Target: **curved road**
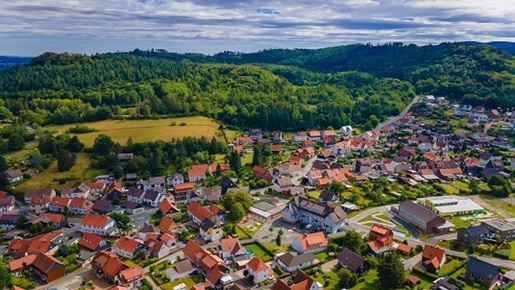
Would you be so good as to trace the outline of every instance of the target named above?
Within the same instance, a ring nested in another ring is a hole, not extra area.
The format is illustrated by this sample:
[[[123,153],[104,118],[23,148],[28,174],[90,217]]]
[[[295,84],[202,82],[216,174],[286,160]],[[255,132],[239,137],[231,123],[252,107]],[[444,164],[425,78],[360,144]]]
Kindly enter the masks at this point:
[[[378,124],[375,129],[376,130],[381,130],[382,128],[387,126],[403,118],[410,109],[412,105],[418,102],[420,98],[419,96],[415,96],[414,98],[398,116],[394,117],[391,118],[383,122]]]

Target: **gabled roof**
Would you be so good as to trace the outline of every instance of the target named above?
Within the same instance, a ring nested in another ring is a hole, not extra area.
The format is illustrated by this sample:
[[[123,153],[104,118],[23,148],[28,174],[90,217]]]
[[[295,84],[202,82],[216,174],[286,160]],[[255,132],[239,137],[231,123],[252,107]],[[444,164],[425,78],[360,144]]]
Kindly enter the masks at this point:
[[[232,254],[234,254],[240,250],[244,250],[243,246],[240,243],[239,239],[237,238],[235,238],[229,235],[227,238],[224,238],[220,240],[221,248],[223,252],[229,252]]]
[[[33,263],[33,266],[43,273],[47,274],[59,268],[63,268],[65,267],[63,263],[52,256],[44,253],[38,253]]]
[[[300,241],[300,244],[303,250],[306,251],[313,249],[327,246],[327,240],[325,237],[324,232],[320,231],[321,232],[310,233],[301,235],[296,239]]]
[[[405,201],[399,205],[399,209],[410,213],[416,216],[420,219],[428,223],[434,219],[437,218],[442,219],[444,224],[445,220],[444,219],[435,213],[424,207],[411,201],[407,200],[408,201]]]
[[[175,264],[175,268],[177,272],[179,274],[188,272],[194,270],[194,269],[190,261],[186,259],[187,260],[184,260]]]
[[[143,269],[140,267],[131,267],[133,268],[128,268],[123,270],[119,272],[119,277],[122,283],[125,284],[131,282],[132,282],[143,279]]]
[[[338,256],[337,258],[340,263],[345,266],[350,270],[354,272],[356,272],[362,264],[363,264],[364,260],[363,258],[347,248],[345,248]]]
[[[102,215],[89,214],[85,215],[81,221],[82,226],[83,225],[95,227],[99,227],[104,228],[107,224],[110,218],[108,216]]]
[[[21,270],[30,265],[32,265],[32,264],[36,258],[36,255],[34,254],[30,254],[32,255],[25,256],[21,258],[15,260],[11,260],[8,265],[9,269],[9,271],[14,272],[12,271],[17,271]]]
[[[93,251],[98,250],[100,244],[104,239],[101,237],[97,235],[89,233],[83,233],[82,237],[78,240],[78,245],[86,248]]]
[[[323,190],[319,196],[319,198],[325,201],[332,201],[334,199],[335,195],[335,193],[331,191],[327,190]]]
[[[206,218],[211,219],[215,218],[214,217],[213,213],[212,213],[206,209],[196,202],[192,201],[187,207],[187,211],[194,216],[199,220],[202,221]]]
[[[72,199],[59,196],[55,196],[50,205],[56,207],[64,207],[68,206]]]
[[[93,207],[92,209],[96,211],[104,213],[108,213],[111,208],[111,203],[109,202],[110,201],[97,199],[94,203]]]
[[[436,258],[436,262],[430,262],[434,264],[435,269],[438,269],[441,265],[441,263],[445,254],[444,250],[435,246],[430,245],[426,244],[423,250],[422,257],[422,262],[431,261]]]
[[[310,253],[296,254],[289,252],[279,256],[278,259],[279,260],[284,263],[287,267],[294,267],[310,261],[313,262],[316,258],[314,254]]]
[[[115,191],[122,192],[123,190],[123,188],[121,184],[116,181],[114,181],[114,182],[110,184],[107,190],[107,193],[111,193]]]
[[[40,215],[38,215],[42,218],[45,218],[49,220],[51,223],[56,224],[60,223],[63,221],[64,217],[65,216],[61,214],[45,213],[40,213]]]
[[[123,270],[129,268],[126,264],[123,263],[117,255],[112,252],[103,251],[97,252],[92,261],[91,264],[95,270],[100,269],[111,277],[115,277]]]
[[[487,278],[488,280],[492,280],[495,277],[500,273],[500,267],[489,263],[474,256],[469,256],[469,259],[465,265],[465,270],[470,273],[479,276]]]
[[[207,231],[215,226],[215,224],[211,219],[207,218],[206,218],[201,222],[200,227],[203,231]]]
[[[159,207],[159,208],[163,215],[168,214],[172,209],[175,212],[181,211],[176,207],[174,202],[167,198],[165,198],[160,202]]]
[[[141,198],[143,196],[144,192],[144,190],[138,188],[133,186],[134,187],[130,187],[127,192],[127,196],[130,196],[136,198]]]
[[[88,201],[86,198],[75,197],[71,199],[71,201],[69,205],[70,207],[83,208],[85,207]]]
[[[167,217],[163,217],[159,225],[160,229],[161,229],[165,231],[172,231],[176,229],[177,227],[177,225],[171,218]]]
[[[134,253],[138,248],[141,244],[137,241],[133,239],[126,237],[121,237],[116,243],[116,247],[122,250],[130,253]]]
[[[146,190],[143,196],[143,200],[144,199],[155,201],[161,194],[161,193],[155,190],[151,189],[147,190]]]
[[[253,257],[246,265],[248,268],[252,270],[256,273],[264,271],[270,271],[271,269],[271,267],[269,266],[261,260],[255,257]]]

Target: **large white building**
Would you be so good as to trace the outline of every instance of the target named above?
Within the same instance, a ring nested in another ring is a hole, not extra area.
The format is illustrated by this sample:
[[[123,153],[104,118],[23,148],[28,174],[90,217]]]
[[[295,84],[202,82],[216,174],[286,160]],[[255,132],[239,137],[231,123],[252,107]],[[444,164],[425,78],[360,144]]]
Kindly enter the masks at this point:
[[[479,214],[484,213],[484,208],[479,205],[473,201],[465,197],[458,196],[452,195],[448,195],[444,196],[438,196],[418,199],[418,203],[438,214],[441,216],[460,215],[466,215]]]
[[[89,233],[96,234],[102,236],[110,236],[115,230],[115,221],[111,218],[105,215],[100,215],[88,214],[84,216],[81,222],[81,231],[84,233]]]
[[[283,215],[282,217],[286,222],[295,223],[299,222],[305,224],[310,224],[314,230],[323,231],[327,233],[335,233],[338,229],[342,227],[345,222],[346,215],[341,207],[337,207],[333,208],[325,204],[312,201],[303,197],[297,196],[289,202],[283,211]]]

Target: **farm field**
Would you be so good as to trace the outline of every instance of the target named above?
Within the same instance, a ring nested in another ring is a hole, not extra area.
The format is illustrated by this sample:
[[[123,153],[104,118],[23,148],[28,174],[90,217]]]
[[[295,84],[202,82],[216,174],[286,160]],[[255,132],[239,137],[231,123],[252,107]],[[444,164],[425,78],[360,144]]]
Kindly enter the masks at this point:
[[[37,173],[31,178],[16,186],[16,191],[24,191],[33,188],[54,188],[57,192],[66,187],[72,187],[77,185],[81,182],[93,179],[95,176],[105,173],[101,170],[89,169],[90,160],[89,159],[89,154],[85,153],[79,153],[77,156],[77,162],[69,171],[63,172],[59,172],[57,168],[57,162],[53,162],[49,168],[39,173]],[[67,180],[62,184],[58,181],[53,180]]]
[[[153,120],[107,120],[98,122],[82,123],[81,124],[95,129],[95,132],[80,134],[76,134],[83,143],[88,147],[92,147],[95,139],[99,134],[105,134],[111,136],[113,140],[124,145],[130,136],[134,142],[146,142],[160,140],[168,141],[174,138],[182,138],[186,136],[193,136],[198,137],[205,136],[211,139],[213,136],[217,138],[223,138],[221,133],[218,129],[219,125],[215,120],[200,116],[192,117],[172,118]],[[65,125],[57,125],[45,127],[44,129],[57,134],[63,133],[70,128],[75,127],[74,123]],[[226,131],[227,136],[230,140],[234,136],[234,132]],[[180,123],[187,124],[181,127]]]

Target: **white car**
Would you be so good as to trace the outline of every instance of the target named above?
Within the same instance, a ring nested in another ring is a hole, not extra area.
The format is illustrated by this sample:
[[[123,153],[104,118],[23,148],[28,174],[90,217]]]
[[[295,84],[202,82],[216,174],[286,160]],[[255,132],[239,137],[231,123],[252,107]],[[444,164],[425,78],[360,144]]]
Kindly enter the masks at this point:
[[[228,259],[224,261],[227,263],[225,264],[230,265],[234,263],[235,262],[231,259]]]

